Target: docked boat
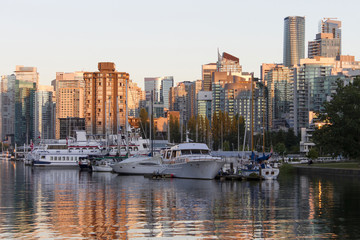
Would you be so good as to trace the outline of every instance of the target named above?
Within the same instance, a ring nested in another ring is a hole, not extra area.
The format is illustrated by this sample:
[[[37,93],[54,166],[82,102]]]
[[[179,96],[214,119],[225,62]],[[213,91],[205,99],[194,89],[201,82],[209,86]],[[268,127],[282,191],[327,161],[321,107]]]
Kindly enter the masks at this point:
[[[160,156],[150,157],[152,156],[134,156],[126,159],[120,162],[116,163],[112,165],[112,168],[116,173],[126,175],[144,175],[148,174],[159,173],[163,170],[162,157]]]
[[[176,145],[164,151],[163,156],[163,169],[160,174],[169,174],[174,177],[183,178],[206,179],[213,179],[218,174],[220,170],[223,166],[225,162],[219,157],[214,157],[210,155],[210,150],[205,143],[184,143]]]
[[[149,143],[149,139],[143,139],[140,134],[135,130],[133,130],[128,132],[128,139],[124,136],[120,134],[118,135],[113,135],[109,136],[109,140],[112,144],[111,143],[108,147],[109,151],[109,156],[118,156],[122,157],[129,156],[133,156],[140,155],[145,156],[149,155],[150,151]]]
[[[36,166],[49,167],[79,167],[79,162],[80,162],[88,158],[88,155],[79,154],[67,153],[61,153],[63,154],[55,153],[50,153],[47,151],[37,151],[36,154],[32,154],[31,156],[33,157],[32,161],[32,165],[36,167]]]
[[[102,159],[104,160],[96,161],[91,165],[92,172],[112,172],[113,170],[112,165],[116,163],[111,159]]]
[[[239,175],[240,175],[248,179],[258,179],[273,180],[277,179],[278,176],[280,172],[279,168],[276,167],[278,166],[272,166],[269,164],[265,162],[270,159],[271,155],[271,153],[268,155],[263,154],[263,156],[259,157],[253,152],[252,153],[251,158],[251,162],[241,169],[239,171]]]

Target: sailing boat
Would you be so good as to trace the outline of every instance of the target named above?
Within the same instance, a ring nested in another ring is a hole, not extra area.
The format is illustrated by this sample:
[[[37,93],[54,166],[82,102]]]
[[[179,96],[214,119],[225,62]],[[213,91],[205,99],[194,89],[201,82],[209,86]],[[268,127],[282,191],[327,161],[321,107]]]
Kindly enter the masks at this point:
[[[272,151],[267,156],[265,153],[265,114],[263,110],[263,155],[261,156],[255,154],[254,150],[253,135],[254,129],[253,125],[254,121],[254,112],[253,114],[254,108],[254,91],[253,82],[251,82],[251,92],[252,96],[251,103],[251,146],[252,151],[251,158],[251,163],[244,168],[240,170],[239,174],[249,179],[263,179],[268,180],[277,179],[279,172],[279,168],[274,168],[265,162],[270,159],[272,155]],[[264,101],[265,94],[263,94],[263,103]]]

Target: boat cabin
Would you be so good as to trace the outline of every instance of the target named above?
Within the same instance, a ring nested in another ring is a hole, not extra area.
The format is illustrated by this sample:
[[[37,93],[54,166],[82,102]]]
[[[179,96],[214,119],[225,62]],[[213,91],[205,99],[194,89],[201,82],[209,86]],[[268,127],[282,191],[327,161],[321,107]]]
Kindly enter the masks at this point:
[[[164,150],[163,154],[163,158],[164,160],[168,160],[180,157],[180,156],[184,156],[203,155],[210,155],[210,150],[207,146],[206,144],[200,143],[184,143],[175,146],[169,149]]]

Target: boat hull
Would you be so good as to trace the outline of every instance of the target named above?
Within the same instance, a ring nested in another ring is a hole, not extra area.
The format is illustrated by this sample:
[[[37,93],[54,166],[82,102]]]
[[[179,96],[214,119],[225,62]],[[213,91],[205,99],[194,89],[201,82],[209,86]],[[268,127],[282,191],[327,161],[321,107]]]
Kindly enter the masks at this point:
[[[113,171],[112,167],[108,166],[94,166],[96,165],[92,166],[92,171],[95,172],[111,172]]]
[[[223,167],[224,163],[223,161],[218,161],[210,160],[208,161],[192,161],[181,163],[168,164],[164,164],[164,170],[160,173],[165,174],[169,174],[173,176],[174,177],[181,178],[204,179],[214,179],[215,177],[219,172],[222,167]]]
[[[79,166],[77,162],[75,161],[73,162],[69,161],[57,162],[43,161],[33,160],[32,165],[36,167],[38,166],[41,167],[71,167],[78,168]]]
[[[127,162],[127,160],[112,165],[114,172],[124,175],[144,175],[156,173],[161,173],[163,169],[163,167],[161,163],[159,158],[145,157],[138,157],[136,158],[132,158],[134,159],[133,161],[130,157],[130,162]]]
[[[261,169],[261,173],[262,177],[266,180],[276,180],[278,176],[280,171],[279,170],[278,168],[263,168],[265,169]]]

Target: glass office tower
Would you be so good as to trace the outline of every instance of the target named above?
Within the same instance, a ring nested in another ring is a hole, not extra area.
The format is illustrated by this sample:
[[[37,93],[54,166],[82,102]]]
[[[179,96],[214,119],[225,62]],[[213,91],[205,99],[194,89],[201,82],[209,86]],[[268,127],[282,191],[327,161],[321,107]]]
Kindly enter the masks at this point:
[[[299,64],[301,59],[305,58],[305,17],[293,16],[289,16],[284,19],[284,44],[283,59],[283,63],[286,67],[290,67]]]

